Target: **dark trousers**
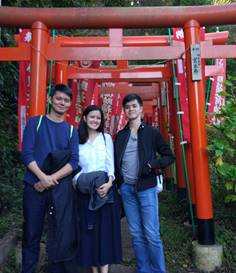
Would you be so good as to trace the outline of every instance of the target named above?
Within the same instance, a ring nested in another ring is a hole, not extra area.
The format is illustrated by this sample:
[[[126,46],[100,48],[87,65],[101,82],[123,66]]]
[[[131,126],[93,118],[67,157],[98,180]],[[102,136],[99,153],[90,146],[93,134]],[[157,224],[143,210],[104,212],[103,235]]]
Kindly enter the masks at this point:
[[[35,190],[32,186],[25,183],[23,195],[23,211],[24,221],[23,228],[22,251],[22,273],[34,273],[36,270],[40,249],[40,242],[43,230],[44,220],[45,216],[47,212],[50,208],[49,199],[49,191],[47,191],[40,193]],[[77,272],[72,269],[72,261],[67,262],[55,263],[49,265],[49,273],[72,273]]]
[[[79,269],[77,264],[75,260],[75,259],[71,261],[59,262],[61,263],[55,263],[49,264],[48,268],[48,272],[51,273],[79,273]]]

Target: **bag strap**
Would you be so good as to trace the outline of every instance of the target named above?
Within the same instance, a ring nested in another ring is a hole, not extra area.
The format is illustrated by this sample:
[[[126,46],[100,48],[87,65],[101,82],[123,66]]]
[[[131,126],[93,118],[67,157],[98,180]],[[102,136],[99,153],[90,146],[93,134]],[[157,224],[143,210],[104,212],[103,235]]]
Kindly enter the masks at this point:
[[[70,140],[72,138],[73,132],[73,125],[70,125]]]
[[[39,128],[40,128],[43,116],[44,115],[40,115],[39,118],[36,130],[38,133]]]
[[[105,145],[106,147],[106,138],[104,132],[102,132],[103,137]]]

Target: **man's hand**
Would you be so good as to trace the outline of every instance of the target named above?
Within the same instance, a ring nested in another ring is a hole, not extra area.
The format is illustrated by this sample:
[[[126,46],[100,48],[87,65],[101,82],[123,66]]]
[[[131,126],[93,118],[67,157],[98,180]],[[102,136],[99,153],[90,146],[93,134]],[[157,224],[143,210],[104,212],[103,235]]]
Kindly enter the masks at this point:
[[[45,189],[49,188],[58,184],[59,184],[57,180],[55,179],[53,175],[49,175],[43,174],[40,178],[40,182]]]
[[[34,184],[34,189],[38,192],[42,192],[47,189],[45,188],[44,188],[41,182],[38,182]]]
[[[28,167],[30,171],[34,173],[38,178],[39,181],[42,185],[44,189],[49,188],[58,184],[58,182],[54,175],[46,175],[38,166],[36,162],[37,161],[33,161],[29,163],[27,167]]]

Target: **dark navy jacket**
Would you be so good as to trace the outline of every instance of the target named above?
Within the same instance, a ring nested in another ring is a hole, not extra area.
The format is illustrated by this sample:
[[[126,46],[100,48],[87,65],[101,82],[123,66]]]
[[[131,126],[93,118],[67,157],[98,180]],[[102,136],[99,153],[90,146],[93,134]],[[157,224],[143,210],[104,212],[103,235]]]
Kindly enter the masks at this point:
[[[100,197],[97,191],[98,188],[109,180],[107,173],[103,171],[95,171],[93,172],[85,173],[81,173],[79,177],[77,179],[75,187],[79,189],[82,193],[91,195],[90,196],[89,206],[89,210],[97,210],[107,203],[112,203],[114,202],[113,197],[113,192],[109,191],[105,197]]]
[[[138,153],[139,161],[138,180],[135,186],[138,191],[146,190],[147,189],[156,186],[156,176],[155,169],[162,169],[168,166],[174,162],[175,158],[169,146],[165,141],[160,132],[159,129],[149,126],[142,122],[138,130]],[[115,147],[115,165],[116,173],[115,171],[116,181],[118,185],[124,182],[121,172],[122,161],[125,150],[130,136],[130,131],[128,123],[126,127],[117,134],[114,147]],[[148,167],[148,163],[150,164],[152,168]]]
[[[58,262],[63,261],[70,260],[74,257],[78,250],[78,228],[76,210],[76,196],[74,190],[72,186],[72,176],[70,175],[66,177],[59,180],[59,184],[49,190],[50,192],[50,200],[48,220],[48,237],[47,244],[48,256],[49,262]],[[53,173],[62,168],[65,164],[69,162],[71,155],[71,150],[62,150],[49,153],[43,164],[42,170],[49,175]]]

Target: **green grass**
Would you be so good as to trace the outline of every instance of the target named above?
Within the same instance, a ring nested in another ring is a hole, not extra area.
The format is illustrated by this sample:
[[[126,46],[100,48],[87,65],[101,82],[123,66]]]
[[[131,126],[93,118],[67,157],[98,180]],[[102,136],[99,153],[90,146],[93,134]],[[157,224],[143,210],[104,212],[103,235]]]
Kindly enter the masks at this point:
[[[183,224],[189,214],[182,203],[180,206],[175,193],[168,192],[164,192],[160,194],[159,202],[160,206],[160,213],[161,231],[164,247],[168,273],[200,273],[193,264],[192,253],[192,241],[193,237],[192,228]],[[236,248],[235,217],[233,220],[230,212],[231,208],[222,206],[216,210],[215,219],[215,227],[216,243],[223,245],[223,264],[221,269],[215,271],[215,273],[231,273],[236,272]],[[226,216],[223,218],[218,216],[223,214]]]

